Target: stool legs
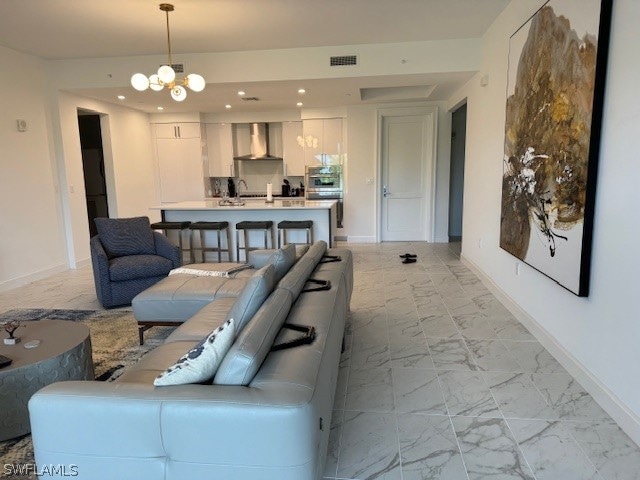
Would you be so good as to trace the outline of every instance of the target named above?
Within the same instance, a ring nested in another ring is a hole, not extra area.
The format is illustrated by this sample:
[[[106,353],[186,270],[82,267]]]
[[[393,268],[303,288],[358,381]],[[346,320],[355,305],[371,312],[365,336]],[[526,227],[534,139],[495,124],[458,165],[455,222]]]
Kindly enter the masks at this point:
[[[199,250],[203,253],[201,259],[202,263],[206,263],[206,252],[216,252],[218,261],[220,264],[222,261],[222,253],[227,251],[229,263],[233,261],[233,257],[231,243],[231,235],[228,227],[222,228],[210,228],[203,227],[195,229],[199,230],[200,245],[196,246],[193,241],[193,234],[190,241],[191,259],[193,264],[196,260],[195,250]],[[215,230],[217,243],[215,247],[207,247],[206,240],[206,232]],[[222,229],[226,230],[226,234],[227,244],[226,249],[223,250],[221,240],[222,240],[221,231]]]
[[[252,250],[256,250],[258,247],[249,247],[249,232],[254,229],[242,229],[244,243],[242,247],[240,244],[240,230],[236,228],[236,253],[237,261],[240,262],[240,250],[245,250],[245,263],[248,259],[248,252]],[[271,248],[275,248],[275,238],[273,228],[268,229],[262,229],[264,234],[263,244],[263,248],[265,249],[269,248],[269,236]]]

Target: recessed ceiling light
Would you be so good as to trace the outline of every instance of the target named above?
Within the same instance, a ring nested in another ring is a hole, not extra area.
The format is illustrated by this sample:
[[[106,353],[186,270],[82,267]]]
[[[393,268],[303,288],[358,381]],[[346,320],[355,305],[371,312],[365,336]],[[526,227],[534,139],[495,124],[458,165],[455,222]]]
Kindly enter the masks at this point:
[[[126,97],[123,95],[119,95],[116,97],[120,100],[124,100]]]
[[[161,106],[158,106],[157,109],[158,110],[162,111],[163,110],[165,109]]]
[[[226,104],[225,107],[226,109],[230,109],[233,107],[229,104]]]
[[[245,95],[245,91],[240,90],[240,91],[237,92],[239,96],[241,96]]]
[[[303,106],[303,103],[301,102],[297,102],[297,104],[295,104],[299,107]]]
[[[305,94],[306,92],[307,91],[303,88],[299,88],[301,89],[298,89],[298,93],[301,94]]]

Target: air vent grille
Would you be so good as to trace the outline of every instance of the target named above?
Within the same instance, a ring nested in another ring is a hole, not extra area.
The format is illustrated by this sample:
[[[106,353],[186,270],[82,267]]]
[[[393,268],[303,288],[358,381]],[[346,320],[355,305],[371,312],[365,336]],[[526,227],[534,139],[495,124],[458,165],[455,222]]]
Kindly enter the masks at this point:
[[[244,101],[259,101],[259,98],[257,97],[242,97],[241,99]]]
[[[352,66],[357,65],[357,55],[347,55],[345,56],[334,56],[330,57],[330,66]]]
[[[176,73],[177,74],[184,74],[185,72],[185,68],[183,63],[178,63],[176,64],[171,64],[171,66]],[[165,64],[161,64],[160,66],[167,65]]]

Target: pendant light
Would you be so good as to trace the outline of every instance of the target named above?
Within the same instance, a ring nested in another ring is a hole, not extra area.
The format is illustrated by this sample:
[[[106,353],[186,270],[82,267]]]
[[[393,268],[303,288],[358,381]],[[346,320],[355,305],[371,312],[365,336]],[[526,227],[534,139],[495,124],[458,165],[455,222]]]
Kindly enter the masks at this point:
[[[160,67],[157,73],[148,77],[141,73],[134,74],[131,78],[131,84],[133,88],[139,91],[145,91],[148,87],[155,91],[162,91],[165,87],[169,89],[172,99],[181,103],[187,96],[187,91],[186,87],[195,92],[199,92],[205,89],[206,83],[203,77],[197,74],[189,74],[176,83],[176,73],[172,67],[171,44],[169,22],[169,12],[173,12],[174,8],[173,4],[163,3],[158,6],[166,15],[166,21],[168,52],[168,64]]]

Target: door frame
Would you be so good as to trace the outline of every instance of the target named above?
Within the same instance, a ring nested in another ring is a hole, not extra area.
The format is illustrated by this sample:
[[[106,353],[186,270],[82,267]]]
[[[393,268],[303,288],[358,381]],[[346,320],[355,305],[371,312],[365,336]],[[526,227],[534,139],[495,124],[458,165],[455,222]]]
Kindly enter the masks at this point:
[[[427,208],[429,217],[426,223],[426,242],[434,243],[435,237],[435,217],[436,183],[437,146],[438,130],[438,106],[411,107],[387,108],[377,109],[377,131],[376,154],[376,191],[375,195],[376,213],[376,243],[381,243],[382,233],[382,180],[383,167],[382,163],[383,151],[382,147],[383,135],[383,122],[385,117],[422,116],[431,116],[433,127],[430,140],[431,146],[431,154],[427,162],[426,169],[430,181],[426,181],[424,195],[428,203]]]

